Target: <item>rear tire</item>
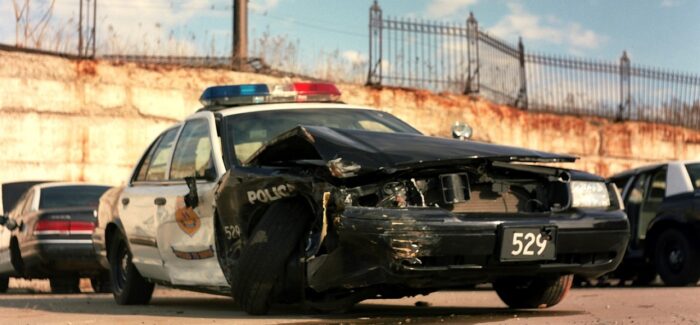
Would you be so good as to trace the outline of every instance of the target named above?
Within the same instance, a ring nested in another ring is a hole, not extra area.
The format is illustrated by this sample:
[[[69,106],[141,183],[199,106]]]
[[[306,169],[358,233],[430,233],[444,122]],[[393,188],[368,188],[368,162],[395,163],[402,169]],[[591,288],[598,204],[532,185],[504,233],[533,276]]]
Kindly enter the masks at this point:
[[[52,293],[59,294],[67,294],[80,293],[79,282],[80,284],[80,279],[76,274],[71,276],[67,276],[53,277],[49,279],[51,290]]]
[[[307,205],[291,200],[285,200],[273,203],[262,216],[249,237],[247,245],[243,247],[240,258],[237,264],[237,275],[233,281],[232,291],[234,298],[247,313],[254,315],[262,315],[267,313],[273,300],[274,286],[279,277],[284,275],[285,267],[289,259],[298,248],[300,239],[307,228],[311,213]]]
[[[152,296],[154,288],[154,284],[142,277],[132,262],[132,255],[127,245],[125,240],[121,234],[116,234],[114,237],[110,246],[110,252],[109,256],[112,291],[116,303],[122,305],[141,305],[148,304]]]
[[[0,276],[0,293],[4,293],[7,292],[9,285],[9,276]]]
[[[91,285],[95,293],[112,293],[112,288],[110,274],[109,272],[104,272],[90,278]]]
[[[665,284],[671,286],[682,286],[695,285],[700,279],[700,253],[694,243],[689,237],[678,229],[670,228],[662,232],[657,239],[655,243],[654,258],[656,270]]]
[[[503,302],[511,308],[546,308],[551,307],[559,303],[564,298],[571,288],[573,280],[573,275],[566,275],[562,276],[537,278],[509,278],[497,280],[493,284],[494,289]]]

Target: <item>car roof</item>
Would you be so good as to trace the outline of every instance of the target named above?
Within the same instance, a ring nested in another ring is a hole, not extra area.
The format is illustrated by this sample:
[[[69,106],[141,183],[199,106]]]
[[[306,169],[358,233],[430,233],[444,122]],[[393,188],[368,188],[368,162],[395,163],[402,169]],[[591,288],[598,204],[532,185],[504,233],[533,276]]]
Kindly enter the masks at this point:
[[[224,116],[228,116],[253,112],[266,111],[304,109],[356,109],[378,111],[378,109],[370,107],[334,102],[303,102],[301,103],[282,103],[262,104],[228,107],[215,106],[215,107],[201,109],[191,116],[194,116],[203,111],[214,111]]]
[[[44,183],[33,186],[35,187],[33,188],[42,189],[59,187],[76,186],[93,186],[110,187],[112,186],[101,184],[88,183],[78,182],[52,182],[48,183]]]
[[[689,164],[693,164],[700,163],[700,160],[674,160],[668,161],[662,163],[658,163],[646,165],[624,171],[613,175],[608,178],[612,179],[623,178],[627,177],[641,173],[653,170],[666,165],[676,163],[685,165]]]
[[[644,172],[652,170],[658,168],[667,164],[668,163],[657,163],[655,164],[645,165],[643,166],[627,170],[624,171],[613,175],[608,178],[612,179],[623,178],[628,177]]]

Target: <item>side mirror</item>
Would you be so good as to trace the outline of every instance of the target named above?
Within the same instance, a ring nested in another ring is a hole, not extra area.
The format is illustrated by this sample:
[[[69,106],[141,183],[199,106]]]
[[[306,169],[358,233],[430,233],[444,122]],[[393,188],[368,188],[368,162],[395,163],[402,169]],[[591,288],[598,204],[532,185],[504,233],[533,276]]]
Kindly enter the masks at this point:
[[[184,197],[184,201],[186,206],[195,209],[198,205],[198,197],[196,181],[195,177],[185,177],[184,179],[186,183],[189,190],[189,191]]]
[[[451,128],[453,138],[461,140],[465,140],[471,138],[473,134],[473,131],[471,127],[467,124],[466,123],[457,121],[452,127],[452,130]]]
[[[12,230],[13,230],[17,228],[17,224],[15,221],[15,220],[9,218],[9,217],[2,215],[0,215],[0,226],[4,225],[7,229]]]

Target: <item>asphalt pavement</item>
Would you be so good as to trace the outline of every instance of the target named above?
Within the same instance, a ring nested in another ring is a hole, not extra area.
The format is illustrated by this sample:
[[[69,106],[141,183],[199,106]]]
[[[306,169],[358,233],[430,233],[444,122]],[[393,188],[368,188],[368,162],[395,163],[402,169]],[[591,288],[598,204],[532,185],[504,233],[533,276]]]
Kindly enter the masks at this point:
[[[432,324],[436,323],[459,324],[501,323],[508,324],[700,324],[700,287],[670,288],[658,286],[639,288],[626,287],[588,288],[574,288],[563,302],[553,308],[530,310],[510,310],[502,303],[494,292],[487,288],[480,288],[470,291],[448,291],[410,298],[387,300],[370,300],[362,302],[346,313],[325,315],[306,310],[300,306],[276,306],[270,314],[262,317],[246,315],[229,297],[211,295],[158,287],[149,306],[120,306],[115,304],[110,294],[85,293],[69,295],[55,295],[45,292],[45,286],[38,289],[14,288],[7,293],[0,295],[0,324],[230,324]]]

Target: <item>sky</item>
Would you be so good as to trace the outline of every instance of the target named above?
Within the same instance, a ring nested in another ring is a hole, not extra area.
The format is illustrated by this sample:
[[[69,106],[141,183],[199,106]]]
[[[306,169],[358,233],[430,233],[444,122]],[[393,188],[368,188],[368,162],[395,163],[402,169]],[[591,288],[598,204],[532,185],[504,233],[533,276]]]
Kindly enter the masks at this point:
[[[700,0],[583,0],[577,1],[543,0],[533,1],[499,0],[379,0],[384,16],[455,23],[463,23],[472,11],[481,28],[490,34],[514,43],[521,35],[527,51],[612,61],[618,60],[625,49],[634,64],[700,74]],[[198,54],[229,55],[231,47],[231,0],[98,0],[97,29],[98,55],[108,52],[193,55]],[[298,48],[296,60],[311,66],[322,52],[333,52],[349,63],[365,64],[368,51],[368,27],[370,0],[249,0],[249,27],[250,51],[259,50],[260,39],[268,32],[268,45],[292,44]],[[56,0],[55,7],[43,37],[34,37],[42,40],[42,46],[67,49],[75,49],[76,27],[79,0]],[[13,2],[22,5],[26,0],[0,0],[0,43],[14,44],[16,39]],[[30,24],[40,20],[51,0],[30,0]]]

